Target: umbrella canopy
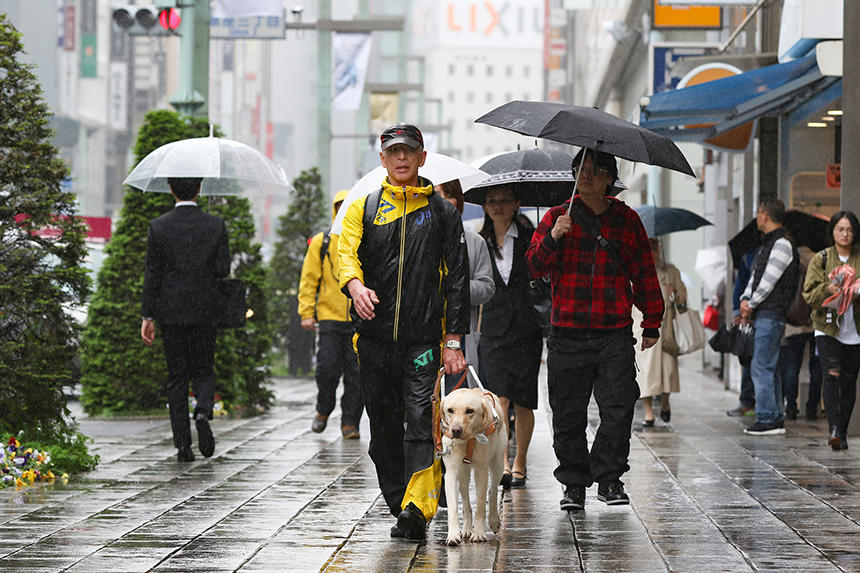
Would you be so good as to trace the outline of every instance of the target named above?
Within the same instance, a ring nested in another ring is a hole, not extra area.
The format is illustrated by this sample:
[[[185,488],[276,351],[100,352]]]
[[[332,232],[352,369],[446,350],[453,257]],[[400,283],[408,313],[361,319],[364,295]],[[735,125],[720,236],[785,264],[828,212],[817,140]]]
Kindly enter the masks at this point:
[[[724,247],[713,247],[698,250],[694,268],[708,291],[712,293],[717,291],[721,281],[724,281],[726,276],[726,255]]]
[[[228,139],[209,136],[182,140],[163,145],[144,157],[126,178],[123,183],[144,191],[170,193],[167,177],[202,177],[201,195],[209,195],[276,194],[289,192],[290,184],[282,168],[254,148],[242,143]]]
[[[712,225],[712,223],[698,215],[686,209],[669,207],[658,207],[651,205],[643,205],[633,208],[639,215],[648,236],[653,238],[677,231],[694,230],[702,226]]]
[[[419,170],[419,175],[428,179],[435,185],[459,179],[463,190],[486,178],[488,174],[483,171],[463,162],[445,155],[428,151],[425,163]],[[388,174],[384,167],[379,166],[369,172],[353,185],[343,202],[332,224],[331,234],[339,234],[342,230],[342,222],[347,208],[353,201],[364,198],[372,192],[380,188],[382,182]]]
[[[783,224],[796,247],[805,246],[816,252],[826,248],[828,243],[826,233],[829,220],[797,210],[789,210],[785,212]],[[749,250],[756,248],[761,244],[762,233],[758,231],[755,217],[729,241],[729,245],[733,261],[734,267],[738,268],[743,257]]]
[[[632,161],[665,167],[695,177],[694,172],[681,152],[670,139],[593,107],[576,106],[550,102],[512,101],[497,108],[477,119],[475,123],[484,123],[526,135],[539,137],[603,152]]]
[[[574,179],[571,167],[572,158],[568,153],[558,150],[533,149],[512,151],[492,155],[471,164],[491,175],[464,193],[465,200],[470,203],[482,204],[490,187],[501,185],[512,186],[522,206],[551,207],[564,203],[572,195]],[[628,188],[618,180],[614,187],[613,196]]]

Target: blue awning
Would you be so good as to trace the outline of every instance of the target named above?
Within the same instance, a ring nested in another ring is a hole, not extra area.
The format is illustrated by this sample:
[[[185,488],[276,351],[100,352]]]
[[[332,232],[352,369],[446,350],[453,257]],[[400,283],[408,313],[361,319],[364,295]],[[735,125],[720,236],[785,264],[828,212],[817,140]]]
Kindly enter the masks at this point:
[[[818,68],[814,53],[803,58],[789,62],[768,66],[741,74],[651,96],[648,104],[641,109],[640,125],[677,141],[689,141],[700,142],[735,128],[759,117],[787,112],[802,102],[809,100],[826,91],[831,95],[835,86],[841,94],[841,78],[823,76]]]

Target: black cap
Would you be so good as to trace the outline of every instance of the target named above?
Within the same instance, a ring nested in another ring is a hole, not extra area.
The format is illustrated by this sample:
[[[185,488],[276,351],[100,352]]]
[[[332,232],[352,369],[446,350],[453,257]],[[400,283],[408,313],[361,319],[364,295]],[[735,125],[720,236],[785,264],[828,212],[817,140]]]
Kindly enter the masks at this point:
[[[423,148],[423,137],[420,130],[414,125],[402,123],[393,125],[384,130],[380,137],[381,145],[381,149],[384,150],[393,145],[401,143],[415,149]]]

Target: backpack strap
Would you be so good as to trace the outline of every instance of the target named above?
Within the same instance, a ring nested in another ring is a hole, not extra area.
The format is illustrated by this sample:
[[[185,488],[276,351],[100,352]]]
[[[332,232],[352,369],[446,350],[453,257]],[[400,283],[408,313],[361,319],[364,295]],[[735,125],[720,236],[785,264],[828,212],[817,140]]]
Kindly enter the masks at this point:
[[[330,232],[325,230],[323,237],[320,248],[320,260],[322,265],[325,257],[328,253],[328,250],[330,242]]]
[[[595,239],[602,248],[606,250],[612,259],[619,265],[619,269],[626,273],[625,267],[619,253],[617,251],[602,234],[598,225],[594,217],[590,217],[579,204],[573,203],[571,210],[571,217],[588,233]]]
[[[369,194],[365,199],[365,205],[363,219],[363,234],[365,234],[372,226],[379,204],[381,198],[382,188],[380,187],[379,189]]]

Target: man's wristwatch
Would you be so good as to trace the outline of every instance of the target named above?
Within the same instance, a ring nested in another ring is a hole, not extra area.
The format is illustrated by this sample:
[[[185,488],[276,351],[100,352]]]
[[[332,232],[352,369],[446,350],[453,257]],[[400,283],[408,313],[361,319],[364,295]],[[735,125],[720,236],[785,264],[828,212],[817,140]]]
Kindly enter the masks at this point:
[[[451,349],[454,350],[459,350],[461,349],[461,345],[460,341],[456,340],[448,340],[445,344],[445,348]]]

